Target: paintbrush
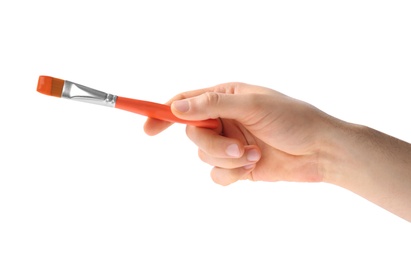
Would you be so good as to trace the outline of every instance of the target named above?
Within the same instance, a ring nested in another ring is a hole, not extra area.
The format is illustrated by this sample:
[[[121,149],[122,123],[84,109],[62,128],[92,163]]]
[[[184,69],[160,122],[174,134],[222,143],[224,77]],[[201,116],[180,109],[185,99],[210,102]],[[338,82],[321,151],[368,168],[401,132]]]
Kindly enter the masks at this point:
[[[37,90],[39,92],[46,95],[58,97],[95,104],[121,109],[149,117],[174,123],[181,123],[200,127],[213,129],[218,127],[219,123],[217,119],[211,119],[199,121],[194,121],[184,120],[177,117],[171,112],[170,106],[153,102],[141,100],[122,97],[110,94],[88,87],[66,80],[64,80],[48,76],[40,76],[38,81]]]

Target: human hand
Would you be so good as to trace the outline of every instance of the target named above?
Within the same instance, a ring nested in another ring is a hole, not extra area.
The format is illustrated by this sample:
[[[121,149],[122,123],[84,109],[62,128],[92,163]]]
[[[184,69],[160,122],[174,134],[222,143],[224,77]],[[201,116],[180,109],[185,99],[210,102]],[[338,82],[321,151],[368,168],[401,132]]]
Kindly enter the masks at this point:
[[[201,160],[215,167],[211,170],[211,176],[214,181],[222,185],[228,185],[238,180],[247,179],[255,181],[285,181],[318,182],[323,180],[323,174],[320,162],[322,136],[326,130],[330,117],[316,108],[304,102],[292,98],[267,88],[240,83],[226,83],[209,88],[191,91],[179,94],[167,102],[176,116],[188,120],[202,120],[212,118],[220,118],[221,126],[217,129],[210,129],[187,126],[186,131],[187,135],[199,148],[198,154]],[[150,135],[155,135],[167,128],[171,123],[149,118],[145,125],[145,132]]]

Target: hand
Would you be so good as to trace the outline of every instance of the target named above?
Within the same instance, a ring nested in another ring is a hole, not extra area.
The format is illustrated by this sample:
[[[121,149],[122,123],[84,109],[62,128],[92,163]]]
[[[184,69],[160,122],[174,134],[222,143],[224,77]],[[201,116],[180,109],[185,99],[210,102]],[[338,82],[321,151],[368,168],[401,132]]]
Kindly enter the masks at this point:
[[[182,93],[170,100],[172,111],[178,117],[189,120],[202,120],[212,118],[220,118],[221,126],[217,129],[212,130],[190,126],[186,128],[187,135],[199,148],[199,157],[205,162],[213,166],[211,176],[214,181],[222,185],[227,185],[241,179],[247,179],[255,181],[287,181],[318,182],[323,180],[323,173],[319,163],[320,157],[321,138],[329,123],[329,116],[311,105],[292,98],[270,89],[241,83],[226,83],[214,87]],[[155,135],[167,128],[170,123],[154,119],[148,119],[145,125],[145,132],[150,135]]]
[[[368,127],[349,123],[330,116],[311,105],[266,88],[240,83],[227,83],[213,87],[179,94],[168,102],[176,116],[188,120],[202,120],[212,118],[219,118],[221,123],[220,128],[212,130],[190,126],[186,128],[187,136],[199,147],[199,157],[205,162],[214,166],[211,173],[212,178],[217,184],[228,185],[238,180],[247,179],[257,181],[273,181],[328,182],[347,189],[363,197],[405,219],[411,222],[411,144],[395,138]],[[145,132],[150,135],[155,135],[167,128],[170,123],[149,118],[145,125]]]

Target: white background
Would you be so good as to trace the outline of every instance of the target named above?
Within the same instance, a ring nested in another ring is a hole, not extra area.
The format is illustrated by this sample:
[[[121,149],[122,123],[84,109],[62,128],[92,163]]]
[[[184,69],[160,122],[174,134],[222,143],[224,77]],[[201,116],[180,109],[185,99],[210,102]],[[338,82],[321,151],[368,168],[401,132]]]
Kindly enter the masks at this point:
[[[350,122],[364,124],[409,142],[411,137],[409,89],[411,85],[411,6],[407,1],[107,1],[1,1],[0,6],[0,73],[2,98],[0,104],[1,127],[0,131],[0,259],[324,259],[411,259],[411,228],[409,223],[348,191],[328,184],[274,183],[254,183],[246,181],[222,188],[208,178],[211,167],[198,160],[196,147],[186,138],[183,125],[175,125],[157,137],[147,137],[143,131],[144,117],[123,111],[45,96],[36,92],[38,75],[48,75],[69,80],[118,95],[163,103],[177,93],[230,81],[239,81],[268,87],[311,103],[330,114]]]

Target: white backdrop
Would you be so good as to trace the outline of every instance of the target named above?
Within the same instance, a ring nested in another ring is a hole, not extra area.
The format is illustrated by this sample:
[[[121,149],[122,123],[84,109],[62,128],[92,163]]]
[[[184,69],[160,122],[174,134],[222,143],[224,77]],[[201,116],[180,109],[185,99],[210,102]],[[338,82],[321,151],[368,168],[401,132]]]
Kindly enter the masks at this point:
[[[38,75],[47,75],[65,79],[127,97],[163,102],[182,91],[206,87],[229,81],[239,81],[268,87],[311,103],[330,114],[351,122],[364,124],[410,142],[411,136],[409,89],[411,85],[411,7],[408,1],[91,1],[6,1],[0,2],[0,76],[2,87],[2,99],[0,103],[1,128],[0,211],[0,259],[325,259],[410,259],[411,227],[409,223],[348,191],[328,184],[274,183],[254,183],[246,181],[222,188],[208,178],[211,167],[198,160],[196,147],[186,138],[183,125],[175,125],[159,136],[149,137],[143,133],[144,117],[123,111],[44,96],[36,92]]]

